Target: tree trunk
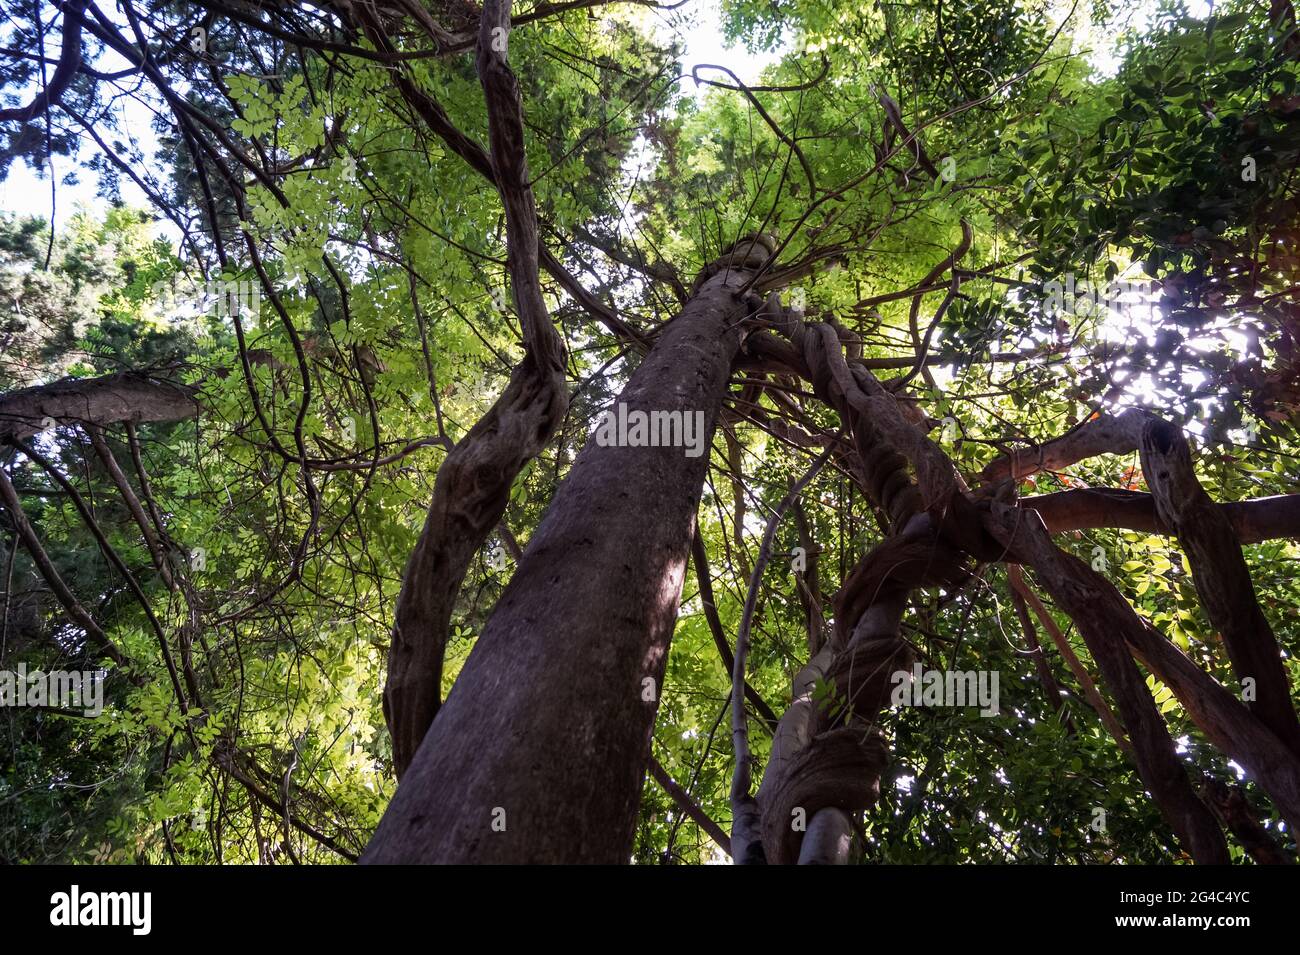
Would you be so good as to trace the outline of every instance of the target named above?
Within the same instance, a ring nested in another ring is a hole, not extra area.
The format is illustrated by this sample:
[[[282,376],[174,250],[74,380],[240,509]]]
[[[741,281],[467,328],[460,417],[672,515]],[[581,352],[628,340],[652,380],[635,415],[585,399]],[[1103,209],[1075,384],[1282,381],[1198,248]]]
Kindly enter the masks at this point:
[[[383,711],[392,738],[394,770],[400,781],[440,707],[443,660],[455,601],[473,557],[501,519],[508,504],[511,485],[526,463],[534,458],[562,420],[567,403],[562,372],[537,366],[531,355],[516,369],[506,390],[490,410],[452,450],[440,467],[425,524],[405,570],[395,614],[388,664],[388,679],[383,692]]]
[[[703,412],[704,453],[689,457],[683,447],[603,446],[590,438],[550,506],[451,692],[407,771],[362,861],[372,863],[616,863],[628,861],[669,643],[675,622],[708,454],[747,309],[736,294],[750,273],[734,269],[710,278],[676,318],[661,330],[657,343],[618,399],[630,411]]]

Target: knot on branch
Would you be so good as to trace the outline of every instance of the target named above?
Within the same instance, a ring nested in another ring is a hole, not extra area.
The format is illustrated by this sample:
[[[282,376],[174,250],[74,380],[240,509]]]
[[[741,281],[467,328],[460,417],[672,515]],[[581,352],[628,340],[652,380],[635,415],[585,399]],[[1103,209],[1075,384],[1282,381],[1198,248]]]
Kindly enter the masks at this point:
[[[799,847],[808,823],[820,810],[834,807],[851,813],[865,810],[878,799],[880,776],[887,762],[887,746],[878,730],[842,726],[819,734],[781,767],[779,777],[769,786],[766,780],[760,798],[762,813],[762,839],[766,858],[770,864],[792,864],[798,859]]]

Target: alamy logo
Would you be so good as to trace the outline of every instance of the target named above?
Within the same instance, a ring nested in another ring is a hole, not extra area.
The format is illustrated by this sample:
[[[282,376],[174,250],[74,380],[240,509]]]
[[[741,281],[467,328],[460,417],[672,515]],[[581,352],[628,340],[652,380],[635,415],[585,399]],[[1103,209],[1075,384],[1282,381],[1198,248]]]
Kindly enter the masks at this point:
[[[68,892],[56,892],[51,897],[50,924],[54,926],[131,926],[134,936],[148,935],[151,930],[151,892],[137,892],[81,891],[75,883]]]
[[[52,671],[48,673],[38,670],[28,672],[25,663],[20,663],[16,671],[0,670],[0,706],[80,709],[86,717],[97,717],[103,712],[103,680],[106,674],[104,670],[88,671]]]
[[[703,410],[687,411],[652,411],[630,410],[621,401],[615,409],[604,413],[595,431],[596,444],[603,447],[684,447],[686,457],[695,458],[704,453],[706,439],[704,414]]]
[[[895,684],[891,696],[891,706],[961,707],[980,706],[980,716],[989,717],[999,715],[999,671],[956,671],[922,670],[921,663],[916,663],[911,671],[895,671],[891,676],[891,683]]]

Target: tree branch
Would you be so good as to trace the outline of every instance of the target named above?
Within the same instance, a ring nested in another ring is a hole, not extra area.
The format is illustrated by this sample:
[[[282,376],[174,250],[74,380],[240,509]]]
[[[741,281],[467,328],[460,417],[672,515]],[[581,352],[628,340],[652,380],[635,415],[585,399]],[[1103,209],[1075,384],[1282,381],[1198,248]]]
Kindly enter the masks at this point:
[[[1105,415],[1084,421],[1064,435],[1030,449],[1013,451],[993,461],[984,468],[980,476],[983,483],[990,484],[1009,478],[1019,479],[1042,470],[1059,470],[1077,462],[1104,453],[1120,454],[1136,450],[1140,444],[1141,430],[1147,419],[1147,412],[1137,409],[1129,409],[1117,416]]]
[[[546,445],[564,417],[567,403],[563,369],[563,345],[546,309],[538,274],[539,241],[535,204],[529,182],[518,84],[506,58],[510,3],[488,0],[481,20],[477,65],[488,108],[491,151],[488,176],[498,187],[506,211],[508,259],[512,293],[522,328],[526,356],[514,370],[506,390],[485,415],[451,451],[439,469],[424,528],[407,565],[395,613],[383,707],[393,741],[394,769],[401,779],[441,706],[441,673],[454,601],[473,557],[503,516],[514,480],[525,465]]]
[[[32,101],[25,106],[0,110],[0,122],[11,121],[28,122],[58,101],[81,66],[81,43],[82,21],[80,15],[85,10],[88,0],[68,0],[65,4],[60,55],[56,69],[43,89],[35,95]]]
[[[1149,420],[1142,435],[1141,461],[1145,477],[1153,493],[1158,514],[1165,523],[1174,528],[1191,567],[1194,585],[1211,624],[1219,630],[1238,681],[1255,680],[1256,698],[1246,706],[1296,754],[1300,757],[1300,723],[1290,699],[1290,688],[1279,645],[1257,601],[1251,577],[1229,517],[1211,500],[1197,479],[1187,441],[1179,429],[1159,419]]]
[[[1083,488],[1025,497],[1018,500],[1019,507],[1036,510],[1050,532],[1054,534],[1073,530],[1107,528],[1119,528],[1163,535],[1174,535],[1174,530],[1158,515],[1155,499],[1148,493],[1112,488]],[[1253,544],[1280,538],[1300,538],[1300,494],[1286,494],[1236,502],[1212,503],[1213,508],[1226,516],[1238,544]]]
[[[55,424],[82,423],[105,426],[122,422],[167,422],[181,420],[195,414],[198,408],[195,388],[177,383],[150,371],[131,371],[84,379],[69,378],[0,395],[0,444],[23,440],[46,429],[50,418]]]
[[[986,525],[989,531],[1020,562],[1032,566],[1058,606],[1074,620],[1116,701],[1130,737],[1139,775],[1187,852],[1199,864],[1225,864],[1229,861],[1226,843],[1216,820],[1195,793],[1164,722],[1124,641],[1131,630],[1143,629],[1124,597],[1105,579],[1076,558],[1056,549],[1040,520],[1022,510],[993,502]]]
[[[731,856],[731,841],[718,823],[711,818],[669,774],[652,754],[648,761],[648,767],[651,775],[678,806],[689,817],[727,854]]]

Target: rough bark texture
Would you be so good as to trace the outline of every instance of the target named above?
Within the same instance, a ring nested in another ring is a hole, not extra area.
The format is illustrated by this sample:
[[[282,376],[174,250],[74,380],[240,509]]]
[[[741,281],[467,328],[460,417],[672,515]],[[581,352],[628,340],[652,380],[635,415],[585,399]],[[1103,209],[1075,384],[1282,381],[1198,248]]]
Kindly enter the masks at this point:
[[[50,418],[57,424],[80,422],[102,426],[123,422],[164,422],[181,420],[196,414],[195,389],[143,372],[126,372],[88,379],[68,379],[11,392],[0,397],[0,444],[21,441],[45,429]]]
[[[667,652],[677,612],[708,455],[688,458],[681,447],[602,446],[590,438],[561,486],[446,701],[399,786],[363,862],[628,862]],[[751,273],[736,270],[712,277],[668,326],[618,399],[632,411],[701,411],[711,441],[747,310],[735,294]]]
[[[1176,531],[1192,570],[1193,582],[1209,620],[1221,633],[1235,674],[1240,681],[1254,680],[1256,697],[1246,707],[1277,735],[1295,756],[1300,754],[1300,724],[1290,698],[1290,687],[1277,640],[1256,599],[1251,577],[1231,522],[1204,490],[1196,477],[1187,441],[1176,427],[1158,419],[1148,422],[1143,434],[1141,461],[1161,519]]]
[[[401,780],[440,706],[444,655],[455,600],[472,559],[499,522],[508,503],[511,485],[524,464],[538,453],[563,416],[566,403],[561,376],[538,371],[530,358],[516,370],[505,393],[452,451],[440,467],[423,530],[407,564],[395,613],[383,702],[384,715],[392,738],[394,767]]]
[[[1282,850],[1270,834],[1258,821],[1240,786],[1229,786],[1218,780],[1208,776],[1202,781],[1201,792],[1202,798],[1211,808],[1224,826],[1230,830],[1256,863],[1262,865],[1289,865],[1293,862]]]
[[[841,844],[843,825],[840,816],[867,808],[877,799],[880,775],[886,764],[887,748],[877,725],[878,714],[887,706],[892,687],[892,673],[909,671],[915,656],[898,631],[909,594],[916,588],[929,583],[950,583],[961,571],[950,548],[938,542],[930,516],[916,515],[900,533],[876,546],[847,579],[835,604],[836,620],[856,621],[850,633],[837,634],[795,679],[794,701],[779,725],[757,800],[762,811],[764,850],[772,864],[847,862],[847,849]],[[813,687],[819,680],[833,687],[834,701],[819,703],[813,699]],[[794,825],[800,820],[807,826],[806,834]]]
[[[473,557],[503,517],[512,484],[524,465],[539,453],[561,422],[567,407],[561,341],[550,320],[538,278],[539,239],[534,199],[530,188],[518,82],[509,67],[503,40],[509,31],[510,5],[502,0],[489,0],[482,15],[477,67],[485,95],[489,119],[491,170],[506,211],[509,273],[527,354],[513,373],[507,389],[487,413],[454,448],[439,470],[422,534],[408,562],[396,608],[383,705],[393,743],[394,767],[400,781],[440,707],[442,668],[454,601]]]
[[[805,324],[797,311],[786,311],[772,295],[764,311],[791,346],[783,355],[793,370],[812,382],[816,395],[838,411],[852,435],[856,474],[869,499],[887,516],[893,535],[873,549],[845,581],[835,602],[835,625],[829,642],[796,677],[792,703],[780,722],[758,796],[765,856],[773,864],[843,864],[849,860],[851,840],[845,839],[852,813],[865,809],[876,800],[888,750],[875,719],[887,700],[892,672],[910,669],[913,655],[898,631],[908,595],[917,586],[941,580],[950,583],[965,572],[955,551],[938,543],[931,513],[941,520],[958,482],[950,461],[909,416],[909,408],[886,390],[860,362],[850,335],[848,361],[840,331],[830,324]],[[819,680],[834,686],[835,701],[829,706],[816,703],[812,689]],[[914,484],[906,467],[910,461],[918,477]]]
[[[768,308],[775,330],[788,338],[788,344],[760,333],[749,348],[771,366],[781,365],[813,383],[817,396],[839,411],[853,435],[867,495],[889,516],[895,532],[913,510],[934,521],[938,533],[924,549],[957,579],[962,552],[982,560],[1032,563],[1059,606],[1076,622],[1120,707],[1139,772],[1182,844],[1197,862],[1228,862],[1226,842],[1214,816],[1198,797],[1174,751],[1174,745],[1131,654],[1145,629],[1116,589],[1082,563],[1055,548],[1038,515],[999,501],[1006,496],[1005,479],[1065,465],[1100,453],[1136,450],[1149,415],[1140,411],[1095,419],[1028,453],[1011,454],[989,466],[982,476],[989,488],[969,495],[945,454],[927,438],[913,410],[857,361],[845,361],[839,340],[830,326],[806,326],[777,306]],[[789,833],[785,811],[820,800],[824,810],[852,810],[869,803],[871,766],[854,766],[852,751],[815,724],[825,716],[811,706],[809,687],[819,676],[841,689],[843,662],[815,658],[796,681],[796,700],[777,733],[759,801],[764,813],[764,836],[768,859],[780,863],[799,858],[840,859],[832,816],[819,823],[817,830],[831,833],[826,844],[802,849]],[[846,582],[836,603],[835,649],[843,648],[847,629],[854,634],[848,651],[839,655],[856,665],[854,649],[861,646],[865,664],[881,656],[901,609],[888,606],[895,595],[872,584],[874,551]],[[1268,731],[1238,705],[1250,723],[1232,730],[1251,730],[1256,747],[1266,744]],[[857,703],[857,719],[873,716],[871,698]],[[904,462],[916,473],[916,486],[900,466]],[[827,753],[814,758],[819,740]],[[926,582],[916,578],[907,590]]]

